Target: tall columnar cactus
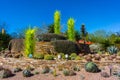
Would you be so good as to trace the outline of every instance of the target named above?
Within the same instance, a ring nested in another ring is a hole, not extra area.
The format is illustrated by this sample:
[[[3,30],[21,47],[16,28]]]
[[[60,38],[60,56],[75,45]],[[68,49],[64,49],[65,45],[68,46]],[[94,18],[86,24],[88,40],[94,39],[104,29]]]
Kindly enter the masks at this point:
[[[60,12],[58,11],[57,10],[54,14],[54,33],[56,34],[60,34]]]
[[[73,18],[70,18],[67,23],[68,27],[67,35],[68,33],[68,39],[71,41],[75,41],[75,35],[74,24],[75,22]]]
[[[24,56],[28,57],[31,53],[32,56],[34,54],[35,44],[35,37],[34,39],[35,35],[35,31],[37,30],[29,28],[28,28],[25,33],[25,43],[24,41],[25,45],[25,49]]]

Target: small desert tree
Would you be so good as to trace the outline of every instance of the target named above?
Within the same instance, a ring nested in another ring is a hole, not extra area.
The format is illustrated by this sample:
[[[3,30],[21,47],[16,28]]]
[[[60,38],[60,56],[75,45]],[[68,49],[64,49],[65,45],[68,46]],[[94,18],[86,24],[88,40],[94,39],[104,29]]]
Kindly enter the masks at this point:
[[[34,29],[28,28],[25,33],[25,52],[24,54],[27,58],[30,54],[34,55],[35,45],[35,33],[36,29]]]
[[[58,11],[57,10],[54,14],[54,33],[56,34],[60,34],[60,12]]]
[[[75,35],[74,24],[75,22],[73,18],[70,18],[67,23],[68,27],[67,33],[69,41],[70,40],[71,41],[75,41]]]
[[[81,26],[81,34],[83,41],[84,39],[84,43],[85,45],[86,37],[88,34],[88,33],[85,28],[85,25],[83,23]]]

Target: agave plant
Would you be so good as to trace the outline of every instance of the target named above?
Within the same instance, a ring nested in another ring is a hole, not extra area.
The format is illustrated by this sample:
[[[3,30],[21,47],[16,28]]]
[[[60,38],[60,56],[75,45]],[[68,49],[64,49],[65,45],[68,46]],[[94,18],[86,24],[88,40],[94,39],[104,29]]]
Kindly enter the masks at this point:
[[[111,54],[117,54],[118,50],[118,48],[114,46],[111,46],[107,48],[107,51]]]

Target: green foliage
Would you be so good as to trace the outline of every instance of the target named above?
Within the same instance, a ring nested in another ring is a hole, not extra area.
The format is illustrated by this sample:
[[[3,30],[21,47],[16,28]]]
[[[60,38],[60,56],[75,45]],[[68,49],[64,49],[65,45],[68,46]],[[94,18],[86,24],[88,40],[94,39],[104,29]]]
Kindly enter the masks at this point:
[[[53,46],[54,46],[56,51],[59,53],[71,54],[72,53],[78,53],[79,50],[80,52],[80,50],[77,44],[74,42],[66,40],[55,40],[57,41],[52,41]]]
[[[34,56],[35,59],[44,59],[44,54],[39,53],[35,53]]]
[[[119,49],[120,49],[120,37],[116,37],[114,41],[114,45]]]
[[[64,35],[60,35],[52,33],[45,33],[47,34],[42,34],[37,36],[38,41],[51,41],[54,40],[52,41],[57,40],[66,40],[66,37]]]
[[[25,40],[24,45],[25,43],[25,49],[24,56],[28,57],[30,53],[31,54],[34,55],[35,45],[35,29],[32,29],[30,28],[26,30],[25,35]]]
[[[76,66],[74,66],[73,69],[75,71],[80,71],[80,67]]]
[[[60,54],[62,59],[65,59],[65,54],[63,53],[58,53]]]
[[[120,37],[116,37],[114,41],[115,44],[120,44]],[[113,39],[114,39],[114,38],[113,37]]]
[[[117,54],[118,50],[118,48],[114,46],[111,46],[107,48],[107,51],[111,54]]]
[[[60,12],[59,11],[55,11],[54,16],[54,33],[56,34],[60,34]]]
[[[6,34],[2,34],[0,31],[0,51],[4,49],[8,48],[9,41],[12,39],[10,35],[5,33]]]
[[[65,69],[63,71],[64,76],[73,76],[77,74],[72,70],[69,70]]]
[[[78,41],[81,39],[81,35],[79,31],[75,31],[75,40]]]
[[[69,70],[64,69],[63,72],[64,76],[69,76]]]
[[[49,73],[50,72],[50,68],[47,66],[45,66],[42,70],[42,74]]]
[[[106,50],[108,49],[106,48],[110,46],[113,45],[110,41],[109,39],[106,39],[101,42],[103,50],[107,51]]]
[[[52,24],[48,26],[48,33],[54,33],[54,24]]]
[[[17,66],[14,70],[14,73],[22,71],[22,69],[18,67]]]
[[[74,24],[75,22],[73,18],[70,18],[67,23],[68,27],[67,33],[68,35],[68,39],[71,41],[75,41],[75,35]]]
[[[56,77],[57,76],[56,69],[55,69],[52,74],[54,74],[52,75]]]
[[[47,60],[54,60],[54,56],[52,55],[47,54],[47,55],[44,56],[44,59]]]
[[[85,25],[83,23],[81,26],[81,35],[83,40],[85,41],[88,34],[88,33],[85,28]]]
[[[34,72],[35,75],[40,73],[37,71]]]
[[[71,60],[75,60],[77,56],[77,54],[75,53],[71,53],[70,56]]]
[[[81,60],[82,58],[80,56],[76,56],[75,60]]]
[[[87,62],[85,65],[85,70],[88,72],[97,73],[95,72],[100,72],[100,68],[99,70],[98,67],[95,63],[91,62]]]
[[[104,40],[108,38],[107,35],[108,37],[108,33],[106,31],[102,30],[98,30],[98,31],[93,32],[95,33],[89,34],[88,35],[89,41],[96,43],[100,43],[104,41]]]
[[[11,70],[9,69],[2,69],[0,72],[0,78],[7,78],[13,76],[13,74]]]
[[[102,45],[98,43],[94,43],[94,44],[89,45],[91,53],[92,52],[93,53],[97,53],[102,50]]]

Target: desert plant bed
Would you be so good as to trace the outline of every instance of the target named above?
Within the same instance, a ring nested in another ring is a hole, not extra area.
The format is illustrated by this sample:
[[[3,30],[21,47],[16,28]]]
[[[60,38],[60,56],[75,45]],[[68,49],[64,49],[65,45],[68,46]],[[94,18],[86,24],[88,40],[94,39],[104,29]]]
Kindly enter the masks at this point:
[[[92,73],[86,72],[84,68],[86,61],[76,60],[38,60],[26,58],[6,58],[0,57],[0,65],[4,67],[4,68],[8,68],[12,70],[13,70],[13,68],[17,67],[22,68],[23,71],[25,69],[29,66],[34,68],[36,70],[34,70],[30,72],[34,73],[34,71],[37,71],[41,73],[36,75],[34,75],[32,76],[27,78],[23,76],[22,72],[21,71],[14,74],[16,75],[12,77],[6,79],[6,77],[4,80],[22,80],[20,79],[25,80],[34,80],[32,79],[37,80],[61,80],[61,76],[63,79],[64,80],[69,80],[67,79],[72,80],[96,80],[96,78],[97,76],[99,80],[116,80],[119,78],[115,76],[111,76],[107,78],[101,76],[102,73],[100,72],[96,73]],[[112,65],[114,69],[119,69],[120,64],[119,66],[120,61],[114,62],[110,61],[106,62],[102,62],[96,61],[95,63],[97,64],[102,71],[103,73],[104,71],[108,73],[109,76],[109,65]],[[59,65],[60,66],[64,69],[72,69],[73,66],[77,66],[81,69],[79,71],[75,71],[75,74],[77,75],[69,76],[64,76],[63,72],[58,69],[59,67],[60,69]],[[52,70],[56,69],[56,75],[57,75],[56,77],[51,74],[52,73],[41,74],[42,73],[42,69],[44,66],[48,66]],[[1,80],[2,80],[4,79],[0,79]],[[104,73],[103,74],[104,76]]]

